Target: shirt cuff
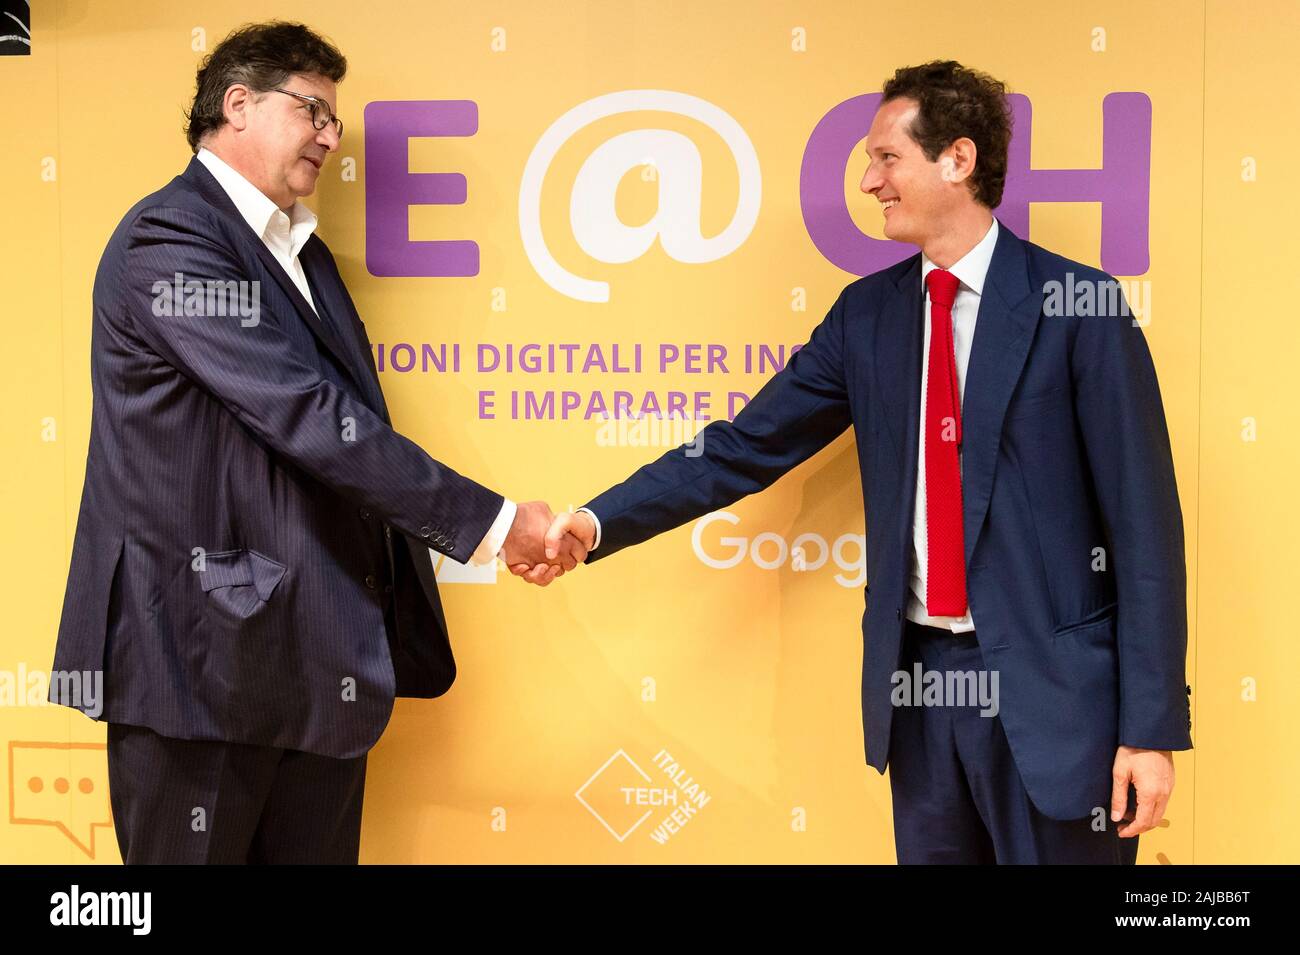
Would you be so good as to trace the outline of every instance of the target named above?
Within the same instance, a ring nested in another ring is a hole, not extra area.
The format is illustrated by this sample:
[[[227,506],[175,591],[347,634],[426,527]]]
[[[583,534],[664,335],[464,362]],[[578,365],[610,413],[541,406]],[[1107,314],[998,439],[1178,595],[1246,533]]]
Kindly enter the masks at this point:
[[[590,550],[593,551],[598,548],[601,538],[601,525],[599,519],[595,513],[586,507],[579,507],[576,512],[582,512],[588,514],[592,519],[595,526],[595,535],[594,542]]]
[[[501,510],[485,536],[470,558],[470,564],[481,565],[489,564],[501,554],[503,544],[516,515],[518,505],[507,498],[503,503]]]

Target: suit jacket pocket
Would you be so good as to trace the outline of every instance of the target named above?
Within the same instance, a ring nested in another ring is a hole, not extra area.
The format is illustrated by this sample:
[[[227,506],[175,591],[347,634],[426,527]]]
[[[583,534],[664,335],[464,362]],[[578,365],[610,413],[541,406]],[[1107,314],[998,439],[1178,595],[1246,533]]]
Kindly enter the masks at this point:
[[[270,598],[286,572],[284,565],[253,550],[239,549],[209,554],[204,557],[204,569],[199,573],[201,586],[209,601],[237,618],[247,619],[261,609]]]
[[[1059,636],[1111,622],[1116,613],[1117,604],[1112,602],[1090,613],[1082,619],[1066,625],[1055,627],[1054,635]]]
[[[1067,399],[1069,388],[1063,385],[1028,395],[1018,395],[1011,403],[1006,413],[1005,420],[1014,420],[1020,418],[1039,416],[1054,406],[1060,405]]]

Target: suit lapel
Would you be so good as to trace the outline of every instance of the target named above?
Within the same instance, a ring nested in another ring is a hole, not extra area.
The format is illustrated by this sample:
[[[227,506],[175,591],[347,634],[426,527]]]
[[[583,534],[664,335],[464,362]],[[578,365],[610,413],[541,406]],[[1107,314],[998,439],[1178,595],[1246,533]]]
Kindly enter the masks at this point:
[[[908,549],[910,545],[917,464],[918,419],[920,412],[920,386],[924,323],[924,302],[921,293],[921,257],[919,253],[897,266],[887,287],[879,318],[882,324],[876,339],[875,356],[876,377],[887,429],[903,475],[897,532],[900,546]]]
[[[914,440],[919,409],[920,379],[924,323],[923,300],[920,289],[921,258],[919,254],[900,264],[887,287],[879,318],[881,325],[876,339],[875,366],[888,432],[901,462],[906,461],[906,445]]]
[[[347,349],[326,321],[314,311],[280,263],[275,258],[259,236],[255,234],[222,187],[197,158],[192,158],[182,177],[199,191],[206,200],[235,223],[237,234],[250,245],[265,267],[288,297],[311,332],[339,362],[359,386],[366,386],[357,376],[356,366],[347,357]]]
[[[968,567],[987,513],[1005,413],[1011,397],[1020,378],[1041,314],[1042,294],[1030,286],[1025,243],[999,220],[999,233],[981,297],[966,377],[963,404],[962,490],[965,556]]]
[[[360,318],[356,311],[337,271],[327,259],[322,241],[313,235],[304,246],[300,255],[300,260],[309,279],[322,317],[331,323],[335,333],[342,342],[349,357],[349,368],[362,389],[368,404],[388,423],[388,415],[377,373]]]
[[[963,397],[962,491],[965,556],[968,566],[987,514],[1005,412],[1022,372],[1041,311],[1041,294],[1035,295],[1030,285],[1024,242],[999,220],[999,233],[980,300]],[[919,254],[897,266],[882,302],[880,335],[876,338],[875,365],[886,425],[903,473],[898,533],[900,546],[909,547],[913,523],[919,447],[920,390],[924,339],[924,301],[921,290],[921,258]]]

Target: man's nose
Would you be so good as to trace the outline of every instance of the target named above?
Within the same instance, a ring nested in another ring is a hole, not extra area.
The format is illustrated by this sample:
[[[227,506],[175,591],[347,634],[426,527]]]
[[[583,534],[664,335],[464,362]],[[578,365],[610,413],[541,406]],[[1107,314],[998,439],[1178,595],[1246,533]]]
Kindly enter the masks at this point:
[[[341,139],[332,121],[326,125],[324,129],[320,130],[316,139],[317,143],[323,146],[330,152],[336,151],[339,147]]]
[[[872,194],[879,190],[883,184],[883,179],[880,175],[873,171],[873,167],[869,166],[864,175],[860,185],[861,191],[868,194]]]

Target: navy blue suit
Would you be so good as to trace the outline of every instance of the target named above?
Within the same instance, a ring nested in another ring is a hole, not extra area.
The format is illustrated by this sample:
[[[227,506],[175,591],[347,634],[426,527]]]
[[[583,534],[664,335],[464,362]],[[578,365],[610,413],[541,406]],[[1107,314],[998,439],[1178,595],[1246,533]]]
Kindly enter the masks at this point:
[[[1033,805],[1052,820],[1078,819],[1110,803],[1110,772],[1118,744],[1169,751],[1191,748],[1188,691],[1185,684],[1186,616],[1184,536],[1167,429],[1154,367],[1142,332],[1128,316],[1044,316],[1044,295],[1050,281],[1113,281],[1108,275],[1022,240],[1002,223],[981,299],[965,386],[962,447],[963,521],[968,597],[981,656],[1000,673],[1000,720]],[[735,418],[705,427],[698,457],[675,448],[587,504],[601,521],[602,539],[589,564],[765,488],[853,425],[856,433],[867,530],[862,707],[866,761],[883,774],[891,751],[891,676],[901,667],[912,546],[924,316],[919,254],[848,285],[808,341]]]
[[[194,158],[182,175],[132,207],[111,236],[95,277],[91,363],[93,406],[87,470],[53,668],[106,673],[102,719],[181,740],[224,741],[349,760],[363,756],[382,734],[397,696],[434,698],[449,689],[455,668],[428,548],[466,562],[501,509],[503,497],[454,471],[393,430],[362,323],[324,241],[313,235],[299,253],[317,307],[315,312],[206,168]],[[159,289],[173,286],[178,273],[184,282],[258,282],[258,321],[238,316],[159,314]],[[86,701],[51,699],[86,710]]]

